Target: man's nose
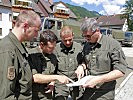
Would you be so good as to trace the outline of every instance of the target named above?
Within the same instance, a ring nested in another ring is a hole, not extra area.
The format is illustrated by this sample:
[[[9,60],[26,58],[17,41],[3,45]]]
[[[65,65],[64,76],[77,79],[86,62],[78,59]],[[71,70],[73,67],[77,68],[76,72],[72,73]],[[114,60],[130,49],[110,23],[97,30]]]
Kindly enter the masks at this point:
[[[70,41],[67,41],[67,44],[70,44]]]

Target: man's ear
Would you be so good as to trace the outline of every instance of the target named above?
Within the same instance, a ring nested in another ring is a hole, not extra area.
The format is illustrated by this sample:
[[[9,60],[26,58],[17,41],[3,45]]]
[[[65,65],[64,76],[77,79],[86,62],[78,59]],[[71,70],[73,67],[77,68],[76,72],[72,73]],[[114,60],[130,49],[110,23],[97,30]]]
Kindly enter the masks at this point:
[[[42,49],[44,45],[43,42],[40,42],[40,48]]]
[[[73,37],[74,36],[74,32],[72,32]]]
[[[24,30],[25,29],[29,28],[29,25],[26,21],[23,26],[24,26]]]
[[[96,29],[96,32],[100,32],[100,29]]]

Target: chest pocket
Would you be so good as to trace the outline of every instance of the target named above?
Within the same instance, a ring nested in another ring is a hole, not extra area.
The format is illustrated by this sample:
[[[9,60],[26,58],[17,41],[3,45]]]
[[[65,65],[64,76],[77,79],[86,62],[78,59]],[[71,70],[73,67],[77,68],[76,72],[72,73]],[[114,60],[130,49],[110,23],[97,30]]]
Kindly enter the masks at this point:
[[[21,70],[22,74],[22,79],[23,77],[26,81],[27,79],[27,82],[31,80],[32,76],[30,66],[27,60],[25,59],[23,59],[22,64]]]
[[[88,65],[88,69],[91,69],[89,70],[95,73],[93,74],[100,74],[104,73],[102,74],[109,72],[111,69],[111,62],[109,52],[109,50],[99,50],[98,52],[94,51],[90,52],[87,56],[86,54],[86,61]]]
[[[100,50],[98,54],[97,55],[96,59],[97,65],[97,69],[98,67],[97,71],[103,73],[101,72],[105,73],[110,71],[111,69],[111,61],[109,53],[109,50]]]
[[[55,66],[51,63],[50,59],[47,59],[45,63],[45,65],[43,65],[43,69],[42,73],[45,74],[50,75],[48,74],[53,74],[55,70]]]
[[[58,62],[59,60],[58,65],[58,69],[62,71],[67,71],[65,72],[70,71],[76,70],[77,66],[76,56],[75,58],[75,56],[71,54],[72,55],[67,54],[69,55],[62,55],[58,56]]]
[[[31,89],[32,83],[32,74],[29,63],[26,58],[25,60],[25,56],[23,59],[22,56],[19,55],[18,57],[20,64],[19,73],[20,73],[18,77],[19,79],[19,83],[20,87],[18,87],[22,90],[20,91],[23,92],[31,91],[32,87]]]

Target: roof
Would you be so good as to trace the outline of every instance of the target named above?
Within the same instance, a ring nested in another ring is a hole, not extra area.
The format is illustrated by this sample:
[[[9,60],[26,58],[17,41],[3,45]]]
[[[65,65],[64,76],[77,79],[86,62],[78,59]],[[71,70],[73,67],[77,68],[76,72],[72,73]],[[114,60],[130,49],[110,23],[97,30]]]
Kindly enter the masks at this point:
[[[55,6],[59,4],[60,3],[61,3],[67,8],[68,8],[66,4],[64,2],[60,1],[58,2],[54,2],[53,5]]]
[[[33,3],[33,7],[34,11],[39,13],[42,14],[43,14],[43,13],[36,3],[34,1]]]
[[[53,13],[52,9],[50,8],[51,4],[47,1],[43,0],[40,0],[40,2],[44,7],[47,11],[49,13]]]
[[[1,6],[12,7],[10,0],[1,0],[0,5]]]
[[[77,18],[77,17],[70,9],[70,15],[68,15],[72,18]]]
[[[100,24],[101,22],[101,26],[105,26],[114,25],[123,25],[124,24],[126,19],[124,17],[122,20],[121,15],[122,14],[118,14],[116,15],[104,16],[100,16],[97,20]]]
[[[69,8],[64,2],[60,1],[58,2],[54,2],[53,6],[54,5],[55,6],[60,3],[61,3],[67,8],[70,10],[70,15],[68,15],[72,18],[77,18],[77,17]]]

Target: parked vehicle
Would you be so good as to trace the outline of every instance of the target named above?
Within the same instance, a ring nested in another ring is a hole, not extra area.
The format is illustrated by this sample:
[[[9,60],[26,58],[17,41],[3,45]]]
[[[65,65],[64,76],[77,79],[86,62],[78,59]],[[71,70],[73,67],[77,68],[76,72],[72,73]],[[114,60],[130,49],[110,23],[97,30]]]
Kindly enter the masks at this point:
[[[80,22],[76,21],[77,20],[63,19],[65,20],[57,18],[52,18],[46,17],[42,19],[42,27],[41,31],[43,31],[49,29],[55,33],[58,38],[59,42],[61,40],[60,37],[60,31],[63,26],[67,25],[72,27],[74,34],[74,40],[77,41],[82,41],[83,39],[81,35],[80,26]]]
[[[122,44],[125,38],[125,32],[121,30],[111,29],[112,33],[112,37],[118,41],[123,45],[124,44]]]
[[[60,31],[63,26],[63,20],[62,20],[58,18],[52,18],[46,17],[41,19],[42,22],[41,31],[48,30],[49,29],[55,33],[59,40],[60,36]]]
[[[125,38],[125,32],[121,30],[114,29],[102,28],[100,30],[102,34],[107,35],[112,37],[118,41],[122,44]]]
[[[126,32],[125,33],[125,37],[123,42],[122,40],[122,43],[123,45],[132,47],[133,45],[133,32],[129,31],[128,31]]]

